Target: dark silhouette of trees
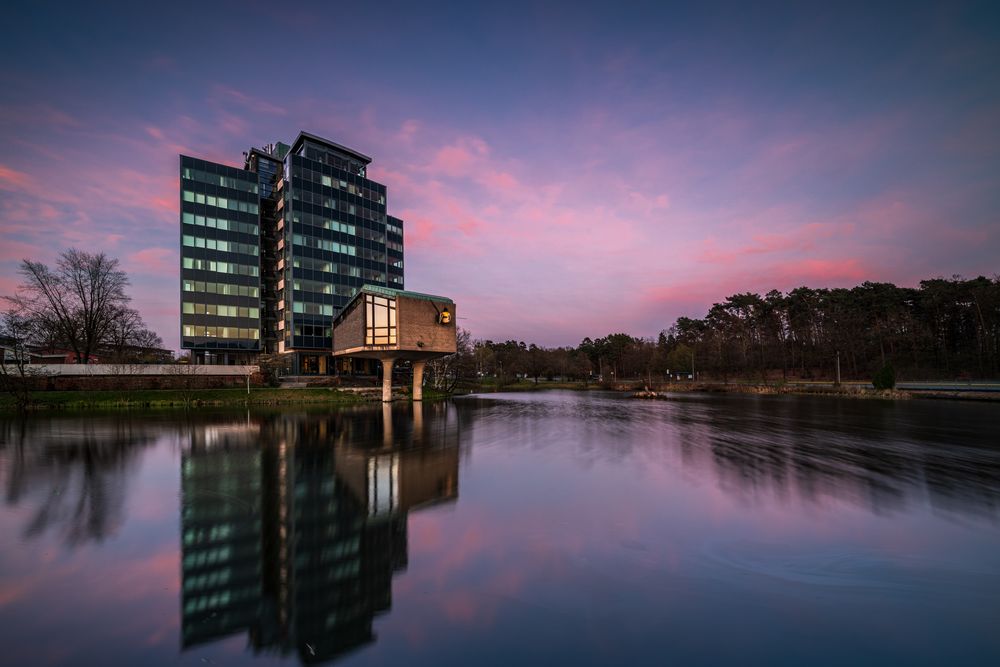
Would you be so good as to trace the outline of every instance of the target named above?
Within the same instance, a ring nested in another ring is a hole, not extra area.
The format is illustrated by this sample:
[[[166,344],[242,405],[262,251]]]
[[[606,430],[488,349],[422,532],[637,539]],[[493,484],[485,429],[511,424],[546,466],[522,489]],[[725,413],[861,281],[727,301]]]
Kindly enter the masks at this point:
[[[713,305],[703,320],[680,317],[667,332],[667,347],[671,353],[683,346],[693,352],[702,375],[723,379],[833,378],[838,351],[845,378],[866,379],[888,363],[907,377],[996,377],[1000,372],[1000,278],[964,280],[957,277],[922,281],[919,288],[904,288],[888,283],[866,282],[853,288],[817,289],[802,286],[784,294],[773,290],[762,297],[752,293],[737,294]],[[670,357],[676,366],[680,355]]]
[[[0,313],[0,391],[9,394],[13,400],[15,408],[20,411],[30,407],[37,381],[42,375],[41,371],[31,364],[31,356],[30,343],[34,334],[34,328],[31,320],[13,309]]]
[[[759,381],[834,378],[838,353],[843,379],[871,379],[878,370],[889,365],[903,378],[979,378],[1000,376],[1000,278],[964,280],[958,276],[921,281],[919,288],[904,288],[889,283],[867,282],[853,288],[816,289],[803,286],[784,293],[773,289],[762,296],[749,292],[732,295],[713,305],[702,319],[680,317],[654,341],[616,332],[600,338],[584,338],[576,348],[547,349],[519,341],[477,341],[472,355],[479,374],[496,377],[502,385],[517,376],[535,379],[556,376],[564,378],[602,377],[605,381],[663,379],[669,373],[696,373],[697,379]]]
[[[130,350],[162,347],[162,342],[156,334],[148,329],[137,312],[128,306],[130,300],[125,291],[129,283],[126,273],[120,269],[119,261],[102,253],[91,254],[74,248],[61,253],[54,267],[27,259],[22,261],[19,271],[23,280],[16,294],[5,298],[18,314],[30,321],[35,345],[71,349],[77,363],[89,363],[98,352],[109,353],[112,358],[122,361]]]

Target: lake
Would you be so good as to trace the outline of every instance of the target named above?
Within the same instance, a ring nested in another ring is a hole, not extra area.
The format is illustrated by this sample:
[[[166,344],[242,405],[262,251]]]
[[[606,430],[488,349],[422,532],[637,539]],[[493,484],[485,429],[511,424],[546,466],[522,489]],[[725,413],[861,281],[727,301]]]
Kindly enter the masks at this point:
[[[681,395],[670,401],[635,401],[610,393],[555,391],[485,395],[440,402],[347,408],[49,415],[22,420],[0,416],[0,636],[6,665],[249,665],[334,663],[341,665],[682,664],[825,664],[1000,665],[1000,405],[974,402],[861,400],[800,396]]]

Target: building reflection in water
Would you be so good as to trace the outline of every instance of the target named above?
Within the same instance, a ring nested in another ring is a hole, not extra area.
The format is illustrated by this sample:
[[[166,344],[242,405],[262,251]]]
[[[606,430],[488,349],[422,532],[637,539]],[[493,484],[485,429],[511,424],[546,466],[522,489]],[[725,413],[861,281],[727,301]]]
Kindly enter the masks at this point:
[[[407,566],[407,516],[410,511],[458,499],[458,424],[454,409],[446,404],[367,409],[326,414],[282,414],[237,424],[197,428],[182,454],[182,645],[185,649],[244,631],[254,652],[297,653],[302,663],[323,662],[374,640],[373,618],[391,607],[393,575]]]

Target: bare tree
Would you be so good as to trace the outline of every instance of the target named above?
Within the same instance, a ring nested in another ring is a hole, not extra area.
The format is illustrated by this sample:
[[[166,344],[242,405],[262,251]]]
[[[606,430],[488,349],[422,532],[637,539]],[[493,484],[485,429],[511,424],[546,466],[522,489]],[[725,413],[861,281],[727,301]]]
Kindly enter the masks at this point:
[[[40,375],[44,374],[38,369],[30,365],[30,343],[34,333],[32,320],[12,308],[0,315],[0,336],[4,345],[0,350],[0,390],[11,395],[18,410],[23,410],[31,405],[33,391]]]
[[[24,280],[15,296],[7,298],[22,314],[32,320],[43,338],[68,346],[75,355],[77,363],[88,363],[91,357],[107,339],[113,323],[125,307],[129,299],[125,292],[128,281],[126,274],[119,267],[119,261],[102,253],[94,254],[70,248],[61,254],[54,268],[26,259],[22,261],[20,272]]]
[[[110,353],[110,361],[117,363],[125,363],[142,361],[145,353],[151,350],[161,348],[163,344],[162,339],[154,332],[147,328],[140,314],[136,310],[124,305],[116,307],[112,316],[105,339],[102,345],[102,350]]]
[[[467,329],[458,328],[456,339],[456,353],[437,359],[428,362],[427,367],[432,386],[437,390],[450,393],[454,391],[459,383],[464,380],[470,382],[476,377],[476,364],[472,349],[471,336]]]

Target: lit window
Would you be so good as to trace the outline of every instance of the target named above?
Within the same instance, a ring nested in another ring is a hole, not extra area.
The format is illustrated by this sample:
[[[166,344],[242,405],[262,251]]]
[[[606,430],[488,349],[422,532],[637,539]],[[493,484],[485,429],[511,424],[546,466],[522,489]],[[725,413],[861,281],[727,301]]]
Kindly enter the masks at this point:
[[[395,345],[397,332],[396,319],[396,299],[392,298],[366,294],[365,298],[366,332],[366,345]]]

